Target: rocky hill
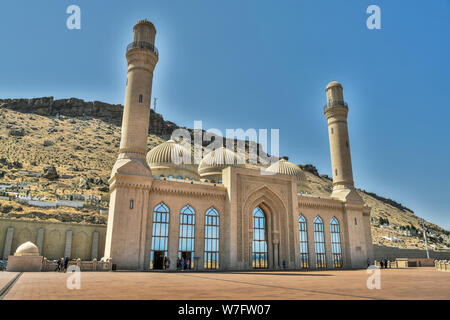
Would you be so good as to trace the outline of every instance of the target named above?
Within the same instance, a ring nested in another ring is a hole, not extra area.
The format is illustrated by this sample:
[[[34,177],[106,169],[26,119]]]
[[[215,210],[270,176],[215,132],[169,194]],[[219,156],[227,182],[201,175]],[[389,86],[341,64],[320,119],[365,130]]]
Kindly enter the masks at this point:
[[[21,219],[50,220],[83,223],[106,223],[106,212],[108,205],[108,188],[107,181],[112,167],[116,159],[120,141],[121,121],[123,106],[109,104],[97,101],[87,102],[76,98],[56,100],[49,97],[33,99],[8,99],[0,100],[0,216]],[[424,244],[419,217],[410,209],[395,201],[363,190],[358,190],[367,205],[372,206],[372,232],[374,243],[402,247],[423,248]],[[8,187],[8,193],[14,193],[21,197],[45,198],[47,202],[59,199],[76,200],[81,197],[86,205],[82,208],[42,208],[28,205],[25,200],[16,199],[9,201],[1,197],[6,195],[1,185]],[[179,127],[174,123],[166,120],[159,114],[151,110],[148,149],[152,148],[168,139],[172,131]],[[318,196],[329,196],[332,186],[332,181],[328,176],[320,174],[312,164],[299,165],[305,172],[311,189],[311,193]],[[450,246],[450,233],[435,224],[424,222],[430,233],[430,245],[437,249]]]

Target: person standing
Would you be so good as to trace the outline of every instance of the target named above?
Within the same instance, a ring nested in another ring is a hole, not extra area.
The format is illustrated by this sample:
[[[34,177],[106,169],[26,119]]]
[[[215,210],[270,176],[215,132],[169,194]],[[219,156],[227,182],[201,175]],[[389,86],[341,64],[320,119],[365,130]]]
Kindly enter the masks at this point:
[[[187,270],[190,270],[190,259],[188,258],[186,262],[187,266]]]
[[[166,257],[165,260],[165,269],[168,270],[169,270],[170,265],[170,261],[168,257]]]
[[[380,260],[380,268],[382,269],[384,266],[384,262],[383,261],[385,260],[381,259]]]
[[[64,260],[64,272],[68,271],[67,270],[69,259],[70,258],[66,256]]]
[[[184,271],[185,267],[185,261],[183,256],[181,259],[181,270]]]
[[[61,259],[58,259],[57,262],[57,266],[55,270],[56,271],[60,272],[61,268]]]
[[[177,270],[180,270],[180,267],[181,263],[179,258],[177,256],[176,265]]]
[[[370,267],[370,260],[371,259],[367,258],[367,267]]]

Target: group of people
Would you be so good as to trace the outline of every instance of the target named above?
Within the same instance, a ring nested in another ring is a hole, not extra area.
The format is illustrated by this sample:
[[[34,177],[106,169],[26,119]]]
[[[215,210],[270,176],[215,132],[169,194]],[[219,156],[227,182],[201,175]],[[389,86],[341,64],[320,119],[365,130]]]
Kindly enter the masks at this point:
[[[68,265],[69,261],[69,257],[64,257],[66,258],[62,258],[58,259],[57,263],[57,267],[56,267],[55,271],[62,272],[66,272],[67,270]]]
[[[386,259],[381,259],[380,262],[380,266],[381,270],[383,268],[387,268],[388,266],[388,260]]]
[[[186,259],[185,260],[183,256],[180,260],[180,258],[177,258],[177,270],[189,270],[191,267],[191,262],[189,258]]]

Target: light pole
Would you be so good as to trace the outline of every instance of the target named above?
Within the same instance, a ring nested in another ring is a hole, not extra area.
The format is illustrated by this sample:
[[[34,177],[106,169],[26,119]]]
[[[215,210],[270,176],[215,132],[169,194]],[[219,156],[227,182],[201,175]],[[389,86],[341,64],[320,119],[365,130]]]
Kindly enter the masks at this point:
[[[430,258],[429,255],[428,244],[427,235],[427,231],[425,226],[424,221],[425,220],[421,219],[422,226],[425,240],[426,250],[427,257],[428,259]]]

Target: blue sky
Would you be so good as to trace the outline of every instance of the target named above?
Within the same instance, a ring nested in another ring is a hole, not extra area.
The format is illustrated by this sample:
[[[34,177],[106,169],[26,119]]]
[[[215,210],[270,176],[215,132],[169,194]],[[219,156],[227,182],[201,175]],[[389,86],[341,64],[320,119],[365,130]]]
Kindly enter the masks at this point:
[[[204,129],[249,128],[280,128],[280,154],[289,156],[293,163],[313,163],[321,173],[331,174],[327,129],[323,111],[326,84],[334,79],[343,83],[345,100],[349,103],[349,128],[355,184],[359,187],[398,201],[428,220],[450,229],[450,151],[448,119],[450,115],[450,4],[449,0],[417,1],[345,0],[277,1],[247,0],[213,1],[209,0],[97,1],[58,0],[28,1],[1,1],[0,38],[2,42],[0,53],[0,98],[53,96],[58,99],[72,97],[123,104],[126,76],[125,48],[132,38],[132,27],[137,20],[148,17],[157,27],[156,45],[160,52],[160,59],[154,74],[153,95],[158,97],[158,110],[165,118],[191,128],[194,120],[203,120]],[[81,7],[81,30],[67,30],[66,25],[66,8],[73,3]],[[366,7],[376,3],[381,9],[381,30],[369,30],[366,26]]]

